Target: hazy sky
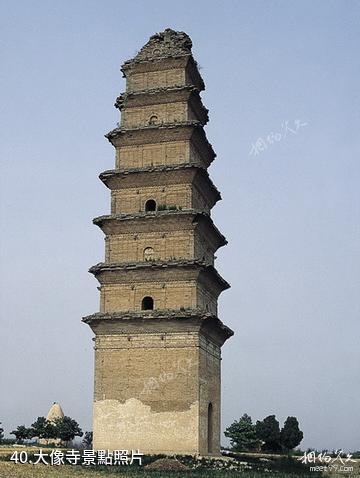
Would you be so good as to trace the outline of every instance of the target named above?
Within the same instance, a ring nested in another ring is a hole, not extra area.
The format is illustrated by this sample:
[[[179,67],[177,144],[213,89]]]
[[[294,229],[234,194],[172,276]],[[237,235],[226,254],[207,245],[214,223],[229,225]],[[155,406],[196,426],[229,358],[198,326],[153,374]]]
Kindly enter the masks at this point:
[[[86,270],[104,258],[103,233],[91,222],[94,216],[110,212],[109,192],[98,179],[99,172],[114,167],[114,149],[103,136],[120,119],[112,103],[126,85],[118,69],[155,33],[167,27],[188,32],[207,87],[201,97],[210,111],[210,122],[205,131],[218,156],[209,173],[224,197],[213,211],[213,219],[230,243],[218,252],[217,268],[233,286],[220,297],[220,318],[236,332],[223,349],[223,429],[246,412],[256,420],[275,413],[281,422],[290,414],[298,417],[305,436],[301,447],[360,449],[359,244],[360,112],[359,89],[360,3],[356,1],[114,1],[20,1],[1,1],[1,270],[0,419],[8,432],[20,424],[30,425],[37,416],[46,414],[53,401],[59,401],[66,414],[76,418],[84,429],[91,429],[93,374],[92,333],[81,317],[99,310],[97,282]]]

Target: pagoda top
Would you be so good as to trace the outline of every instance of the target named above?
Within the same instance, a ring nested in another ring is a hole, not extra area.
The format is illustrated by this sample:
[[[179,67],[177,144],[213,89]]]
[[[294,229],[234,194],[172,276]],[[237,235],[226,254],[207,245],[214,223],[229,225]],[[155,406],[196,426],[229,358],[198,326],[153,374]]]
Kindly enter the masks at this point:
[[[55,401],[49,410],[49,411],[46,418],[47,421],[54,421],[59,418],[63,418],[65,416],[64,415],[63,411],[59,403],[56,402]]]
[[[189,36],[184,32],[176,31],[168,28],[161,32],[157,33],[151,36],[149,40],[141,49],[134,58],[125,62],[123,66],[134,61],[149,61],[167,57],[176,57],[180,56],[191,55],[192,42]]]

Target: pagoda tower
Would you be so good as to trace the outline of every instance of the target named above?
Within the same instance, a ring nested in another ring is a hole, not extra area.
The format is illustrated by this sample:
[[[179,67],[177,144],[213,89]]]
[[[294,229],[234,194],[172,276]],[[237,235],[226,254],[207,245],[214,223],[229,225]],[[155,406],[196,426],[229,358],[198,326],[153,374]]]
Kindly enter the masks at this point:
[[[192,43],[187,34],[168,29],[152,37],[134,58],[125,62],[121,68],[126,81],[126,91],[117,98],[115,105],[121,112],[121,123],[106,136],[117,152],[115,169],[100,173],[100,179],[111,190],[111,214],[95,218],[94,222],[105,234],[105,260],[89,269],[100,283],[100,312],[84,318],[95,334],[95,381],[93,427],[95,449],[138,449],[145,453],[220,454],[220,379],[221,346],[233,333],[217,317],[217,302],[219,294],[230,286],[214,269],[214,253],[227,242],[211,220],[211,208],[222,198],[209,177],[207,169],[216,156],[203,129],[208,120],[208,113],[199,96],[205,86],[191,52]]]

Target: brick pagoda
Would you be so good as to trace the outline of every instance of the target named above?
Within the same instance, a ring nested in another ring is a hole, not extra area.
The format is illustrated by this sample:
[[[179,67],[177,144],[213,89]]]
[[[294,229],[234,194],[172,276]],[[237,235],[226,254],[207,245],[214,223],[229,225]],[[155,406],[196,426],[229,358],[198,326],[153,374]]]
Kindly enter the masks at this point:
[[[125,62],[121,68],[126,80],[126,92],[117,98],[115,105],[121,112],[121,124],[106,136],[116,150],[116,168],[100,173],[100,179],[111,191],[111,214],[93,219],[105,234],[105,261],[90,268],[100,284],[100,312],[84,318],[95,334],[95,380],[93,429],[95,449],[138,449],[145,453],[220,454],[220,374],[221,346],[233,333],[217,317],[217,302],[219,294],[230,286],[214,268],[214,253],[227,242],[211,220],[211,209],[221,197],[206,171],[216,156],[206,137],[204,127],[208,120],[208,113],[199,96],[205,86],[191,52],[192,42],[186,33],[166,29],[152,37],[134,58]]]

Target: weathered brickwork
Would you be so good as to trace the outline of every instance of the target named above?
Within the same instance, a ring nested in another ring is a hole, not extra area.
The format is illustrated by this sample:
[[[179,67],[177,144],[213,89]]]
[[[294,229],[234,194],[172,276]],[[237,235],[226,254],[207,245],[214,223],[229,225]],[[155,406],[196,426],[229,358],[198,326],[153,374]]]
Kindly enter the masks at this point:
[[[125,312],[130,310],[139,311],[142,309],[142,299],[150,294],[154,301],[154,306],[158,309],[178,309],[182,308],[191,309],[201,309],[216,314],[217,310],[216,299],[202,285],[192,281],[182,281],[180,282],[170,282],[168,283],[154,282],[137,283],[136,285],[122,284],[111,284],[101,286],[101,293],[100,310],[105,313],[121,311]]]
[[[127,77],[127,91],[139,91],[166,87],[183,86],[187,85],[185,72],[183,68],[175,68],[166,70],[135,73]]]
[[[141,398],[142,403],[151,406],[154,411],[159,412],[168,411],[166,401],[171,401],[177,411],[188,409],[188,399],[194,402],[198,400],[197,385],[192,376],[197,373],[199,360],[197,342],[197,334],[176,334],[172,336],[149,333],[145,335],[117,336],[115,341],[108,337],[96,343],[97,354],[96,359],[102,364],[101,373],[97,378],[95,396],[96,400],[119,400],[123,402],[135,397]],[[120,362],[128,372],[126,378],[120,374],[114,374],[113,370],[117,368]],[[164,386],[162,391],[165,401],[159,398],[157,391],[161,382]],[[188,390],[185,398],[182,391],[186,388]],[[143,348],[148,348],[148,354],[144,354]],[[107,389],[107,393],[102,391]]]
[[[199,452],[204,455],[208,453],[213,453],[220,449],[220,437],[218,433],[214,433],[214,429],[220,429],[220,397],[221,393],[220,386],[221,381],[220,372],[220,349],[211,341],[201,336],[201,344],[199,362],[199,375],[201,379],[199,384],[200,388],[199,409]],[[209,431],[209,406],[211,403],[211,421],[210,425],[213,429]]]
[[[195,235],[194,238],[194,258],[198,259],[202,259],[212,265],[214,264],[214,253],[216,249],[212,247],[211,243],[207,242],[205,238],[200,235]]]
[[[114,214],[124,214],[145,211],[146,202],[150,199],[154,200],[159,208],[165,208],[174,207],[177,209],[190,209],[203,210],[210,214],[210,208],[205,199],[202,195],[200,190],[194,187],[190,184],[178,184],[165,187],[161,186],[154,186],[138,188],[129,188],[118,190],[112,192],[112,205],[111,212]]]
[[[132,108],[125,110],[122,116],[122,121],[121,125],[125,128],[134,128],[142,126],[154,125],[166,123],[186,122],[187,120],[197,119],[195,113],[190,109],[186,103],[182,103],[173,103],[156,105],[144,106],[136,108]]]
[[[198,327],[190,325],[181,330],[173,324],[161,325],[161,321],[156,328],[149,320],[149,325],[142,323],[145,333],[139,334],[134,332],[137,328],[128,323],[122,333],[108,335],[99,333],[95,341],[96,355],[96,369],[100,371],[96,376],[94,421],[98,430],[97,439],[101,445],[111,449],[112,443],[110,437],[114,435],[127,436],[131,447],[139,447],[153,453],[161,451],[171,453],[175,451],[187,453],[191,450],[196,450],[202,454],[208,454],[208,426],[207,417],[209,400],[219,403],[220,393],[220,348],[207,338],[199,334]],[[213,411],[214,424],[219,422],[219,409],[215,407]],[[211,445],[215,451],[219,445],[216,435]],[[120,362],[124,373],[114,374]],[[138,428],[144,431],[139,437]],[[150,439],[157,435],[157,440]],[[96,448],[101,447],[95,443]]]
[[[122,70],[126,80],[126,91],[117,98],[115,105],[121,112],[121,123],[106,136],[116,150],[115,169],[102,172],[99,177],[111,192],[111,213],[94,219],[105,235],[105,261],[90,268],[100,284],[100,311],[83,319],[95,332],[95,367],[93,428],[95,449],[139,449],[145,453],[220,454],[220,378],[221,346],[233,333],[217,317],[217,303],[220,293],[229,287],[214,268],[214,253],[227,242],[210,219],[210,212],[221,196],[208,176],[207,169],[216,156],[202,129],[208,120],[207,110],[202,104],[199,93],[204,89],[204,84],[191,53],[191,39],[184,33],[168,29],[153,36],[134,58],[124,63]]]
[[[116,167],[120,169],[129,169],[165,165],[174,165],[186,163],[197,164],[201,166],[205,165],[204,161],[201,155],[194,145],[188,141],[175,141],[169,142],[142,145],[118,147],[116,151]]]
[[[156,186],[137,188],[132,188],[115,191],[112,194],[114,202],[114,209],[112,212],[116,214],[125,213],[131,213],[145,211],[145,205],[148,200],[151,199],[155,200],[158,206],[176,206],[177,208],[190,209],[192,204],[192,189],[190,184],[179,184],[166,187]]]
[[[215,247],[206,242],[206,236],[192,230],[180,230],[164,233],[154,232],[117,234],[107,236],[105,240],[105,262],[137,262],[154,260],[191,259],[201,259],[213,266]]]
[[[189,259],[201,258],[195,255],[194,246],[194,235],[192,231],[181,230],[160,234],[157,232],[153,232],[133,234],[121,234],[108,236],[106,243],[106,260],[109,262],[136,262],[152,260]]]
[[[154,301],[154,306],[158,309],[180,309],[180,307],[191,308],[196,308],[197,304],[197,287],[195,281],[183,281],[166,284],[158,282],[151,282],[139,283],[135,285],[125,284],[114,284],[101,287],[101,312],[108,312],[136,310],[140,311],[143,297],[151,295]]]

